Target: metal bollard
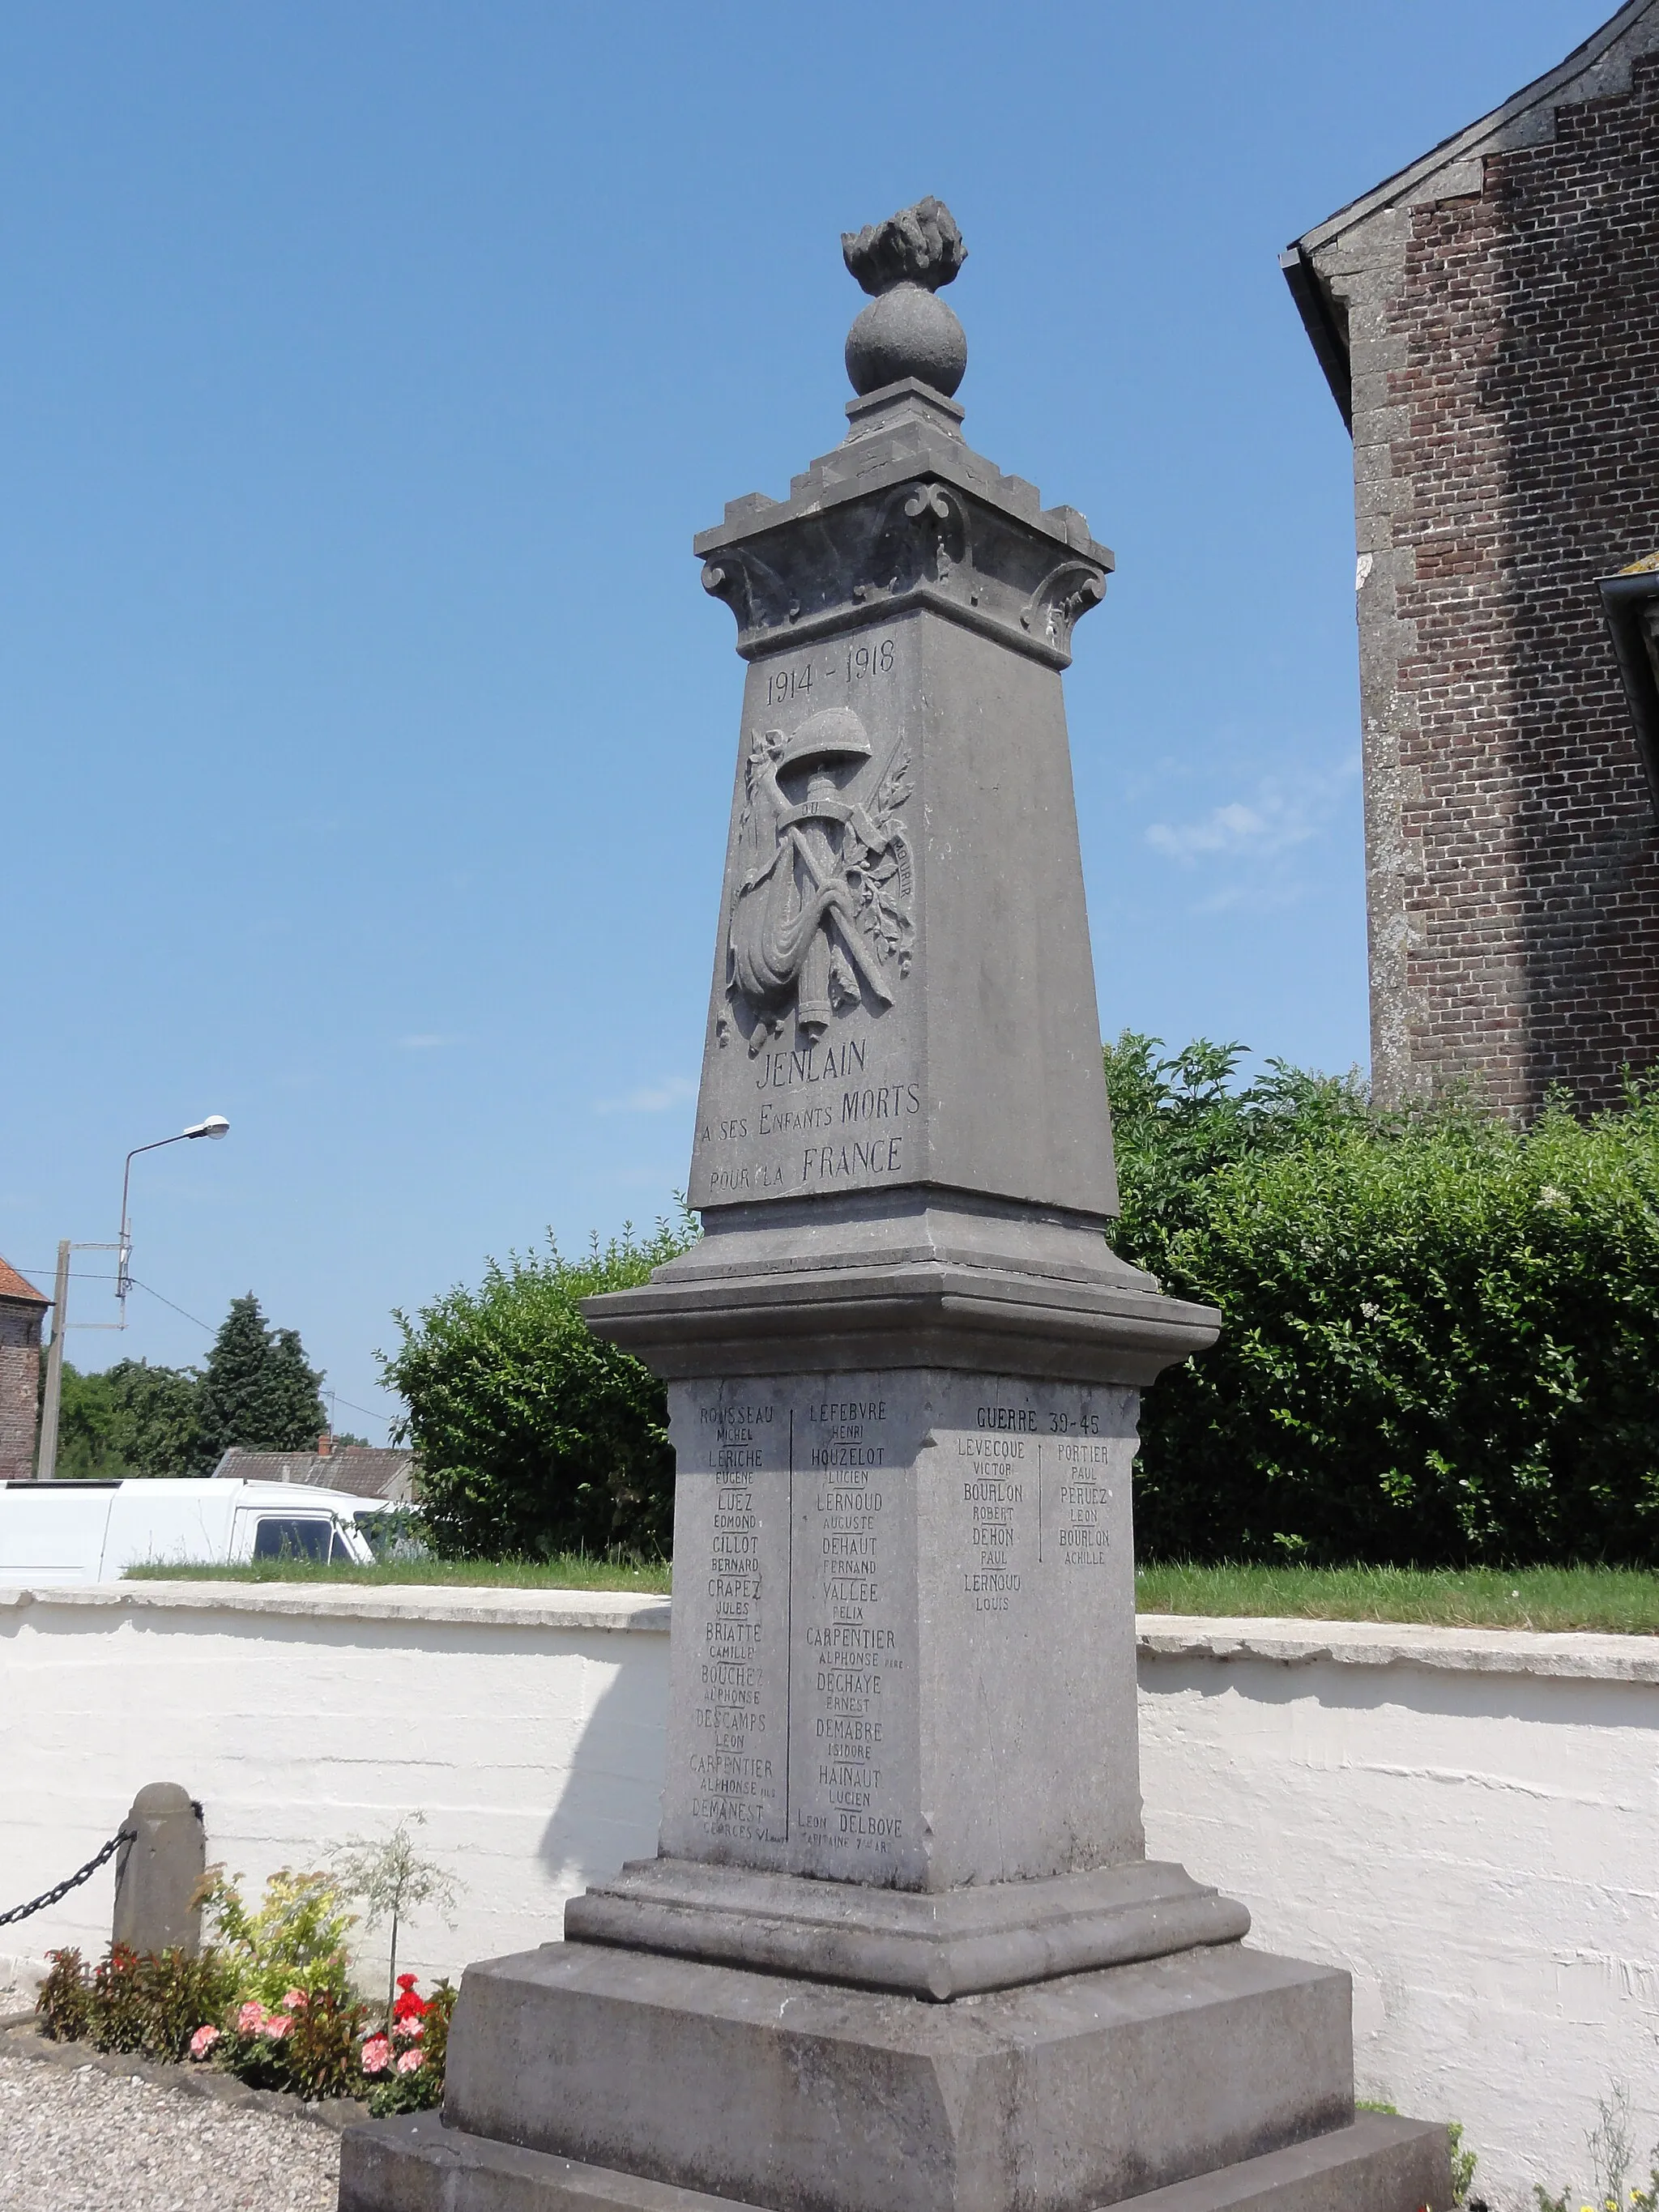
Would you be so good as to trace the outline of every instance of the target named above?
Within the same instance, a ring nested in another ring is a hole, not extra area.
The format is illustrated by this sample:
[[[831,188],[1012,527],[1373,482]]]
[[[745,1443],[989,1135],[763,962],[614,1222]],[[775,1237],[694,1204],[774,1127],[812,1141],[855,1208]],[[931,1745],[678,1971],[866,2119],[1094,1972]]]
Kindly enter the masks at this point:
[[[194,1900],[205,1871],[206,1849],[202,1807],[175,1783],[146,1784],[137,1795],[125,1826],[137,1832],[118,1863],[112,1939],[143,1954],[178,1948],[193,1957],[199,1953],[202,1934],[202,1908]]]

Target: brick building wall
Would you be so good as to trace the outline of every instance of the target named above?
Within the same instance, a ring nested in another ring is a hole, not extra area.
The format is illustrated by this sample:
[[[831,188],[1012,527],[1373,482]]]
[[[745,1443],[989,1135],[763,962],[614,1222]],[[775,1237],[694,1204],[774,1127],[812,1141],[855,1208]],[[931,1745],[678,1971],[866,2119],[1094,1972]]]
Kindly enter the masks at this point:
[[[1659,543],[1659,0],[1634,0],[1558,70],[1303,240],[1285,256],[1286,270],[1334,391],[1350,404],[1354,441],[1374,1085],[1388,1099],[1472,1078],[1494,1103],[1525,1115],[1557,1084],[1593,1105],[1617,1097],[1624,1067],[1659,1064],[1659,837],[1595,585]]]
[[[0,1480],[27,1480],[33,1475],[35,1448],[43,1305],[0,1297]]]

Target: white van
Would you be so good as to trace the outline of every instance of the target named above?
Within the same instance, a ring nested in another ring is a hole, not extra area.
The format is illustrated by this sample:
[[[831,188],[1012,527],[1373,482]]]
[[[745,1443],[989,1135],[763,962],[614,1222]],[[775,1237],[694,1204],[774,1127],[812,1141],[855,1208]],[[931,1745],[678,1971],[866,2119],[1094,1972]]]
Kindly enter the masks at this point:
[[[358,1524],[365,1501],[349,1493],[310,1486],[207,1479],[8,1480],[0,1486],[0,1585],[46,1586],[116,1580],[130,1565],[234,1564],[283,1558],[371,1564],[374,1556]]]

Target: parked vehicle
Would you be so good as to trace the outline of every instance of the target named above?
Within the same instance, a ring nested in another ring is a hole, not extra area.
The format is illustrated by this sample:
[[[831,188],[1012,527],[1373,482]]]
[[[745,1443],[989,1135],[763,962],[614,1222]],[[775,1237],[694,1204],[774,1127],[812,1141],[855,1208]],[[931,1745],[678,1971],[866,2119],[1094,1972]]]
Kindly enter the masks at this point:
[[[315,1486],[204,1479],[9,1481],[0,1486],[0,1584],[45,1586],[113,1580],[134,1565],[233,1564],[283,1558],[371,1564],[374,1555],[359,1523],[366,1510],[361,1498]]]

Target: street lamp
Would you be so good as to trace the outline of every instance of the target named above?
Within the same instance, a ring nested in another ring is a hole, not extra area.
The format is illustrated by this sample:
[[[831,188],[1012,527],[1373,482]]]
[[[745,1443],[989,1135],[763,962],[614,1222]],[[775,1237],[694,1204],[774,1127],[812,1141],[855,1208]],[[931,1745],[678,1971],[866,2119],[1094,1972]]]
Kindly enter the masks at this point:
[[[228,1133],[230,1124],[226,1117],[214,1114],[171,1137],[134,1148],[126,1155],[122,1197],[116,1292],[125,1325],[125,1304],[131,1281],[129,1268],[131,1237],[128,1201],[131,1162],[137,1154],[179,1142],[202,1139],[220,1139]]]
[[[41,1413],[37,1465],[39,1480],[50,1482],[55,1475],[61,1400],[62,1374],[71,1254],[74,1249],[108,1250],[107,1245],[76,1246],[67,1240],[59,1243],[53,1309],[53,1322]],[[135,1148],[127,1154],[125,1167],[116,1288],[121,1318],[115,1323],[76,1324],[80,1326],[125,1328],[125,1303],[131,1280],[128,1269],[131,1245],[128,1200],[131,1162],[138,1153],[177,1142],[205,1138],[217,1140],[228,1134],[230,1124],[225,1116],[214,1115],[167,1139]]]

